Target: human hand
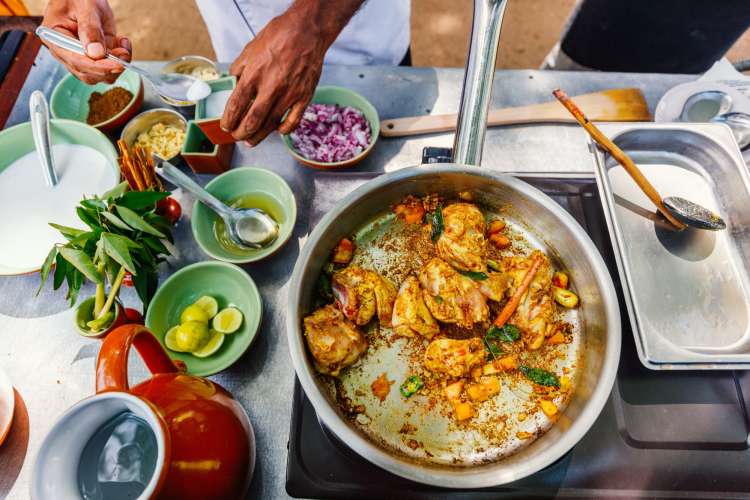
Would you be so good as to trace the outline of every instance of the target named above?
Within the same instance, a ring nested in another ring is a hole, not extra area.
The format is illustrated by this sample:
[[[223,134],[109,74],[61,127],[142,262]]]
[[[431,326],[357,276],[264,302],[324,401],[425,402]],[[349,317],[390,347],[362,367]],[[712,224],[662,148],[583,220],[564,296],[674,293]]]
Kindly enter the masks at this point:
[[[49,44],[48,47],[53,56],[66,66],[78,79],[88,84],[102,82],[113,83],[124,69],[120,64],[105,58],[107,52],[127,61],[131,60],[132,49],[130,41],[126,38],[117,36],[113,12],[106,0],[50,0],[46,8],[42,25],[80,40],[86,51],[87,57]]]
[[[230,68],[230,73],[238,78],[237,86],[227,103],[221,122],[221,128],[230,132],[236,140],[245,140],[254,147],[275,129],[284,134],[288,134],[296,128],[313,93],[320,77],[324,56],[328,46],[326,40],[307,24],[299,13],[291,9],[284,14],[272,20],[246,47]]]

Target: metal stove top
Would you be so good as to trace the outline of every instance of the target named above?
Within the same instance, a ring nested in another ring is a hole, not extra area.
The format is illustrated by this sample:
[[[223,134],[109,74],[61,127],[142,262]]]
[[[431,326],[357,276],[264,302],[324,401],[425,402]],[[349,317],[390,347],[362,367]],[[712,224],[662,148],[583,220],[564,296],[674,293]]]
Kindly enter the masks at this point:
[[[609,400],[595,424],[575,448],[559,461],[541,472],[506,486],[473,491],[441,489],[412,482],[386,472],[357,455],[322,426],[298,383],[295,387],[288,452],[286,491],[294,497],[323,498],[411,498],[415,499],[460,498],[750,498],[750,454],[748,443],[750,424],[747,408],[750,403],[750,373],[741,371],[659,372],[648,370],[639,362],[622,295],[601,205],[593,179],[545,179],[532,177],[524,179],[543,190],[573,215],[587,231],[605,259],[618,289],[623,327],[622,355],[617,380]]]

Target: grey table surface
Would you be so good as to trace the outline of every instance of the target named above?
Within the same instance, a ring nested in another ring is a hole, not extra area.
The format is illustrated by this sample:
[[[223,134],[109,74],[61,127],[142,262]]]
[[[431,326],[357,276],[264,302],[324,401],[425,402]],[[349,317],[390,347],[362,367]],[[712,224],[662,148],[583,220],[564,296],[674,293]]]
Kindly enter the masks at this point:
[[[258,285],[264,301],[264,317],[257,343],[232,367],[211,378],[230,390],[248,411],[257,439],[257,463],[249,497],[254,498],[286,498],[285,477],[294,374],[287,348],[284,320],[288,281],[301,245],[320,214],[312,206],[324,193],[315,193],[316,178],[328,175],[353,176],[363,172],[375,174],[418,164],[423,146],[452,146],[452,134],[445,133],[404,139],[380,139],[371,156],[353,170],[334,174],[311,170],[293,162],[276,133],[254,149],[238,143],[232,166],[256,166],[275,170],[289,183],[297,198],[299,215],[293,236],[281,252],[259,263],[243,266]],[[24,403],[23,419],[28,419],[29,434],[10,439],[0,451],[0,497],[20,499],[29,497],[32,465],[39,445],[62,411],[94,391],[94,364],[100,343],[76,335],[64,297],[48,288],[35,298],[38,276],[0,277],[0,366],[8,373]],[[370,100],[383,118],[456,112],[464,73],[459,69],[380,67],[325,67],[320,83],[341,85],[356,90]],[[487,131],[483,167],[508,172],[544,174],[575,173],[589,177],[594,169],[582,129],[576,126],[538,125],[497,128]],[[571,95],[618,87],[637,87],[643,90],[652,112],[659,98],[671,87],[695,77],[683,75],[630,74],[514,70],[496,72],[492,106],[497,107],[531,104],[550,100],[553,88],[562,87]],[[65,75],[65,70],[42,49],[12,113],[8,126],[28,120],[28,95],[38,88],[49,96],[56,82]],[[160,269],[162,279],[186,264],[208,259],[195,245],[190,232],[190,203],[182,202],[185,212],[175,231],[179,253]],[[131,356],[131,381],[143,380],[148,374],[137,356]],[[147,87],[145,108],[163,105]],[[136,298],[130,289],[122,296],[126,305],[136,305]],[[158,69],[160,62],[143,62],[143,67]],[[202,184],[211,177],[197,176]]]

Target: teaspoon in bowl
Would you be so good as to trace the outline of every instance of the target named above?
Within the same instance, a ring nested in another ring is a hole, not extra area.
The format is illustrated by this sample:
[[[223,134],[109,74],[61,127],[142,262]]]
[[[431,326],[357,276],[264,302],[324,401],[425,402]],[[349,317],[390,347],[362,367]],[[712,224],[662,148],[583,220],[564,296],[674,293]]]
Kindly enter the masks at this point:
[[[160,74],[151,73],[139,67],[125,61],[107,52],[106,58],[114,61],[126,68],[135,72],[148,81],[160,95],[179,101],[186,101],[195,102],[208,96],[211,92],[210,87],[204,82],[196,78],[176,73]],[[87,55],[80,41],[44,26],[36,28],[36,34],[44,41],[81,55]]]
[[[271,244],[277,239],[279,232],[279,224],[260,208],[248,208],[238,209],[229,207],[203,188],[173,165],[154,156],[154,161],[159,166],[155,170],[161,177],[196,196],[202,203],[211,209],[224,220],[229,237],[239,246],[249,248],[262,248]]]

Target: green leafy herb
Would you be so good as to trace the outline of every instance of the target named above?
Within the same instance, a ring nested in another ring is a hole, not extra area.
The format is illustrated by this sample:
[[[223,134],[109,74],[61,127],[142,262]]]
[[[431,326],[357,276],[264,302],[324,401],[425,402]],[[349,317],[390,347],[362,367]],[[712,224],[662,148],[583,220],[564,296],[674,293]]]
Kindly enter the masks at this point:
[[[135,267],[129,251],[129,246],[126,240],[118,235],[106,232],[102,234],[101,239],[103,243],[104,252],[122,266],[129,272],[134,275],[136,275]]]
[[[489,268],[495,271],[500,272],[502,269],[500,265],[497,261],[491,259],[487,259],[487,264]]]
[[[134,211],[124,206],[116,206],[117,211],[121,218],[124,220],[126,224],[135,229],[162,238],[166,237],[163,233],[147,222]]]
[[[318,283],[318,292],[321,297],[327,300],[333,299],[332,284],[331,279],[329,275],[325,273],[321,273]]]
[[[487,352],[487,360],[491,360],[495,359],[499,356],[501,356],[504,352],[497,344],[489,340],[485,337],[484,339],[485,349]]]
[[[53,223],[49,223],[50,226],[58,230],[66,239],[71,240],[86,232],[80,229],[74,228]]]
[[[169,196],[170,192],[144,191],[128,191],[121,196],[117,201],[117,205],[122,207],[123,206],[135,211],[146,209],[150,210],[155,206],[157,202]]]
[[[555,374],[541,368],[531,367],[522,364],[519,369],[529,380],[539,385],[555,387],[559,387],[560,383],[558,378]]]
[[[64,259],[71,264],[87,278],[91,281],[97,284],[102,283],[103,278],[101,274],[97,269],[92,260],[84,251],[73,248],[65,247],[60,247],[58,250]]]
[[[90,199],[85,199],[80,202],[81,206],[93,210],[97,211],[101,211],[107,209],[105,204],[102,200],[95,198]]]
[[[400,387],[400,391],[403,396],[407,398],[411,396],[421,389],[424,384],[422,380],[419,376],[415,375],[409,377],[402,383]]]
[[[55,267],[56,265],[53,281],[53,289],[58,290],[64,281],[66,277],[67,267],[68,266],[67,262],[61,254],[57,252]]]
[[[483,272],[469,271],[465,271],[459,270],[458,272],[463,275],[473,280],[478,281],[483,281],[488,279],[489,278],[487,274]]]
[[[114,214],[106,211],[104,211],[100,214],[104,217],[117,228],[122,229],[126,231],[130,231],[131,227],[129,226],[118,217]]]
[[[41,277],[41,281],[38,289],[37,290],[36,295],[39,295],[43,287],[46,282],[53,263],[54,263],[57,256],[57,248],[53,247],[48,254],[42,266],[40,271]]]
[[[111,309],[126,272],[132,274],[136,290],[146,309],[158,285],[158,264],[164,261],[169,252],[162,239],[172,240],[171,227],[166,219],[156,214],[156,202],[167,197],[170,193],[149,191],[135,192],[127,191],[127,183],[122,183],[101,197],[84,199],[76,209],[77,216],[90,230],[83,230],[51,223],[68,241],[62,245],[56,245],[50,252],[41,271],[41,287],[48,278],[53,262],[56,267],[54,275],[54,290],[59,289],[63,282],[68,282],[66,297],[74,306],[83,283],[87,280],[97,284],[97,302],[91,322],[94,327],[104,324],[108,315],[115,314]],[[111,286],[106,301],[102,300],[107,282]]]
[[[104,200],[108,200],[121,197],[123,195],[128,191],[129,185],[127,181],[123,181],[112,189],[104,193],[100,198]]]
[[[444,220],[442,210],[442,205],[438,204],[434,212],[430,215],[431,227],[431,238],[434,243],[440,237],[444,230]]]
[[[493,340],[498,340],[504,342],[512,342],[518,340],[520,337],[520,330],[515,325],[507,324],[502,327],[492,326],[487,332],[485,338]]]
[[[444,300],[441,295],[436,295],[435,297],[434,295],[434,300],[439,304],[443,303],[444,301]]]

